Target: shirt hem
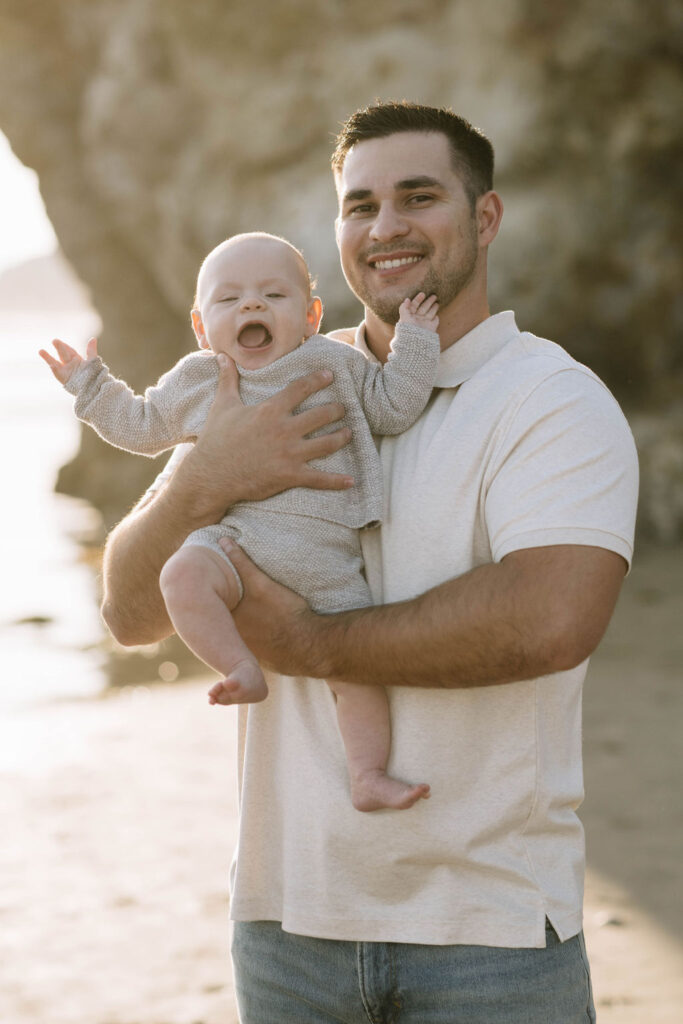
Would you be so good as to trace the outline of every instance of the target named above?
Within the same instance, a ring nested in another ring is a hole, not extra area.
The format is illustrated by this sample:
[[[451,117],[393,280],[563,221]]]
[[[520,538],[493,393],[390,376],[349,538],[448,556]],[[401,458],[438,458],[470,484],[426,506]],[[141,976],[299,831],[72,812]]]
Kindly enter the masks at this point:
[[[231,908],[232,921],[278,921],[284,931],[314,938],[360,942],[390,942],[425,945],[468,945],[507,948],[544,948],[546,910],[540,906],[532,921],[515,919],[500,921],[500,913],[492,920],[465,925],[461,922],[451,921],[438,922],[398,921],[312,916],[269,908],[257,904],[250,907]],[[561,942],[582,931],[582,913],[578,911],[569,915],[559,916],[551,912],[547,915]]]

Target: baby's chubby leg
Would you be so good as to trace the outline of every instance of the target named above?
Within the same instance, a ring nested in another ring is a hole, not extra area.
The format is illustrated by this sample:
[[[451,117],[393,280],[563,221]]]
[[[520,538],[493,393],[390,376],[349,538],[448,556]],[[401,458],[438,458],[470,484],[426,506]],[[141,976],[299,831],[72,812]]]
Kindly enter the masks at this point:
[[[238,578],[225,559],[208,547],[193,544],[181,547],[165,564],[160,575],[160,585],[168,613],[179,636],[200,659],[224,677],[209,690],[209,703],[229,704],[259,702],[267,696],[268,690],[263,674],[254,656],[241,639],[230,613],[239,601],[241,596]]]
[[[410,784],[393,778],[385,773],[391,746],[390,712],[386,691],[380,686],[364,686],[342,682],[328,683],[336,696],[338,721],[346,752],[352,799],[355,808],[362,811],[371,811],[383,808],[405,809],[411,807],[418,799],[430,797],[430,787],[426,784]]]

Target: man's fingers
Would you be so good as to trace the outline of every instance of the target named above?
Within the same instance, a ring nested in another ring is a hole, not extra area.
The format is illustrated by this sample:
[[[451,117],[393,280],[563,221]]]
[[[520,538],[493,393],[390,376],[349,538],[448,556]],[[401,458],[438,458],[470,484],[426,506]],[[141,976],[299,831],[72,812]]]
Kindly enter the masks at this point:
[[[316,392],[328,387],[334,377],[330,370],[321,370],[307,375],[294,381],[279,392],[276,397],[279,404],[287,411],[291,411],[295,408],[305,399]]]
[[[223,538],[219,539],[219,544],[228,556],[238,573],[245,589],[253,590],[254,582],[263,575],[262,571],[258,568],[236,543],[229,538]]]
[[[347,490],[355,484],[354,478],[340,474],[335,474],[320,470],[316,470],[309,467],[303,474],[300,486],[309,487],[321,490]]]
[[[344,417],[346,410],[340,402],[331,402],[320,405],[297,414],[295,424],[297,433],[303,437],[340,420]]]
[[[343,428],[333,432],[304,440],[303,445],[301,449],[303,457],[306,462],[333,454],[345,446],[351,438],[353,432],[348,428]]]

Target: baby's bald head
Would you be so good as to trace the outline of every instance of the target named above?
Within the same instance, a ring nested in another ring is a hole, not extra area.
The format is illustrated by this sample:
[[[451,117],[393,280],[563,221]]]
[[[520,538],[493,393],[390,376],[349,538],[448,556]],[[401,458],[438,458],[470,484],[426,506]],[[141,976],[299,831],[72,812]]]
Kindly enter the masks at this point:
[[[265,272],[270,262],[277,264],[279,272],[285,271],[293,280],[297,280],[304,292],[307,299],[311,298],[315,284],[311,276],[302,253],[293,245],[284,238],[264,232],[250,232],[236,235],[225,240],[208,253],[201,266],[198,274],[194,307],[200,310],[206,287],[206,282],[213,268],[227,258],[232,262],[232,257],[238,259],[242,252],[262,261]]]

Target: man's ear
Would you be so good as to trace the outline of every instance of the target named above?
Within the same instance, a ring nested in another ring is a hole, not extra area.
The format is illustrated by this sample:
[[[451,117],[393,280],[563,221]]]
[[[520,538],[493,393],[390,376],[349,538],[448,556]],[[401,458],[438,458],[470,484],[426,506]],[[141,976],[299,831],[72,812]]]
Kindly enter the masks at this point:
[[[498,193],[494,191],[490,191],[477,198],[477,223],[480,245],[486,248],[495,238],[499,229],[503,214],[503,206],[502,201]]]
[[[305,336],[308,337],[317,333],[323,314],[323,307],[321,299],[315,295],[309,303],[307,313],[307,331]]]
[[[209,349],[210,347],[205,331],[200,311],[197,309],[191,309],[191,317],[192,325],[199,347],[203,349]]]

